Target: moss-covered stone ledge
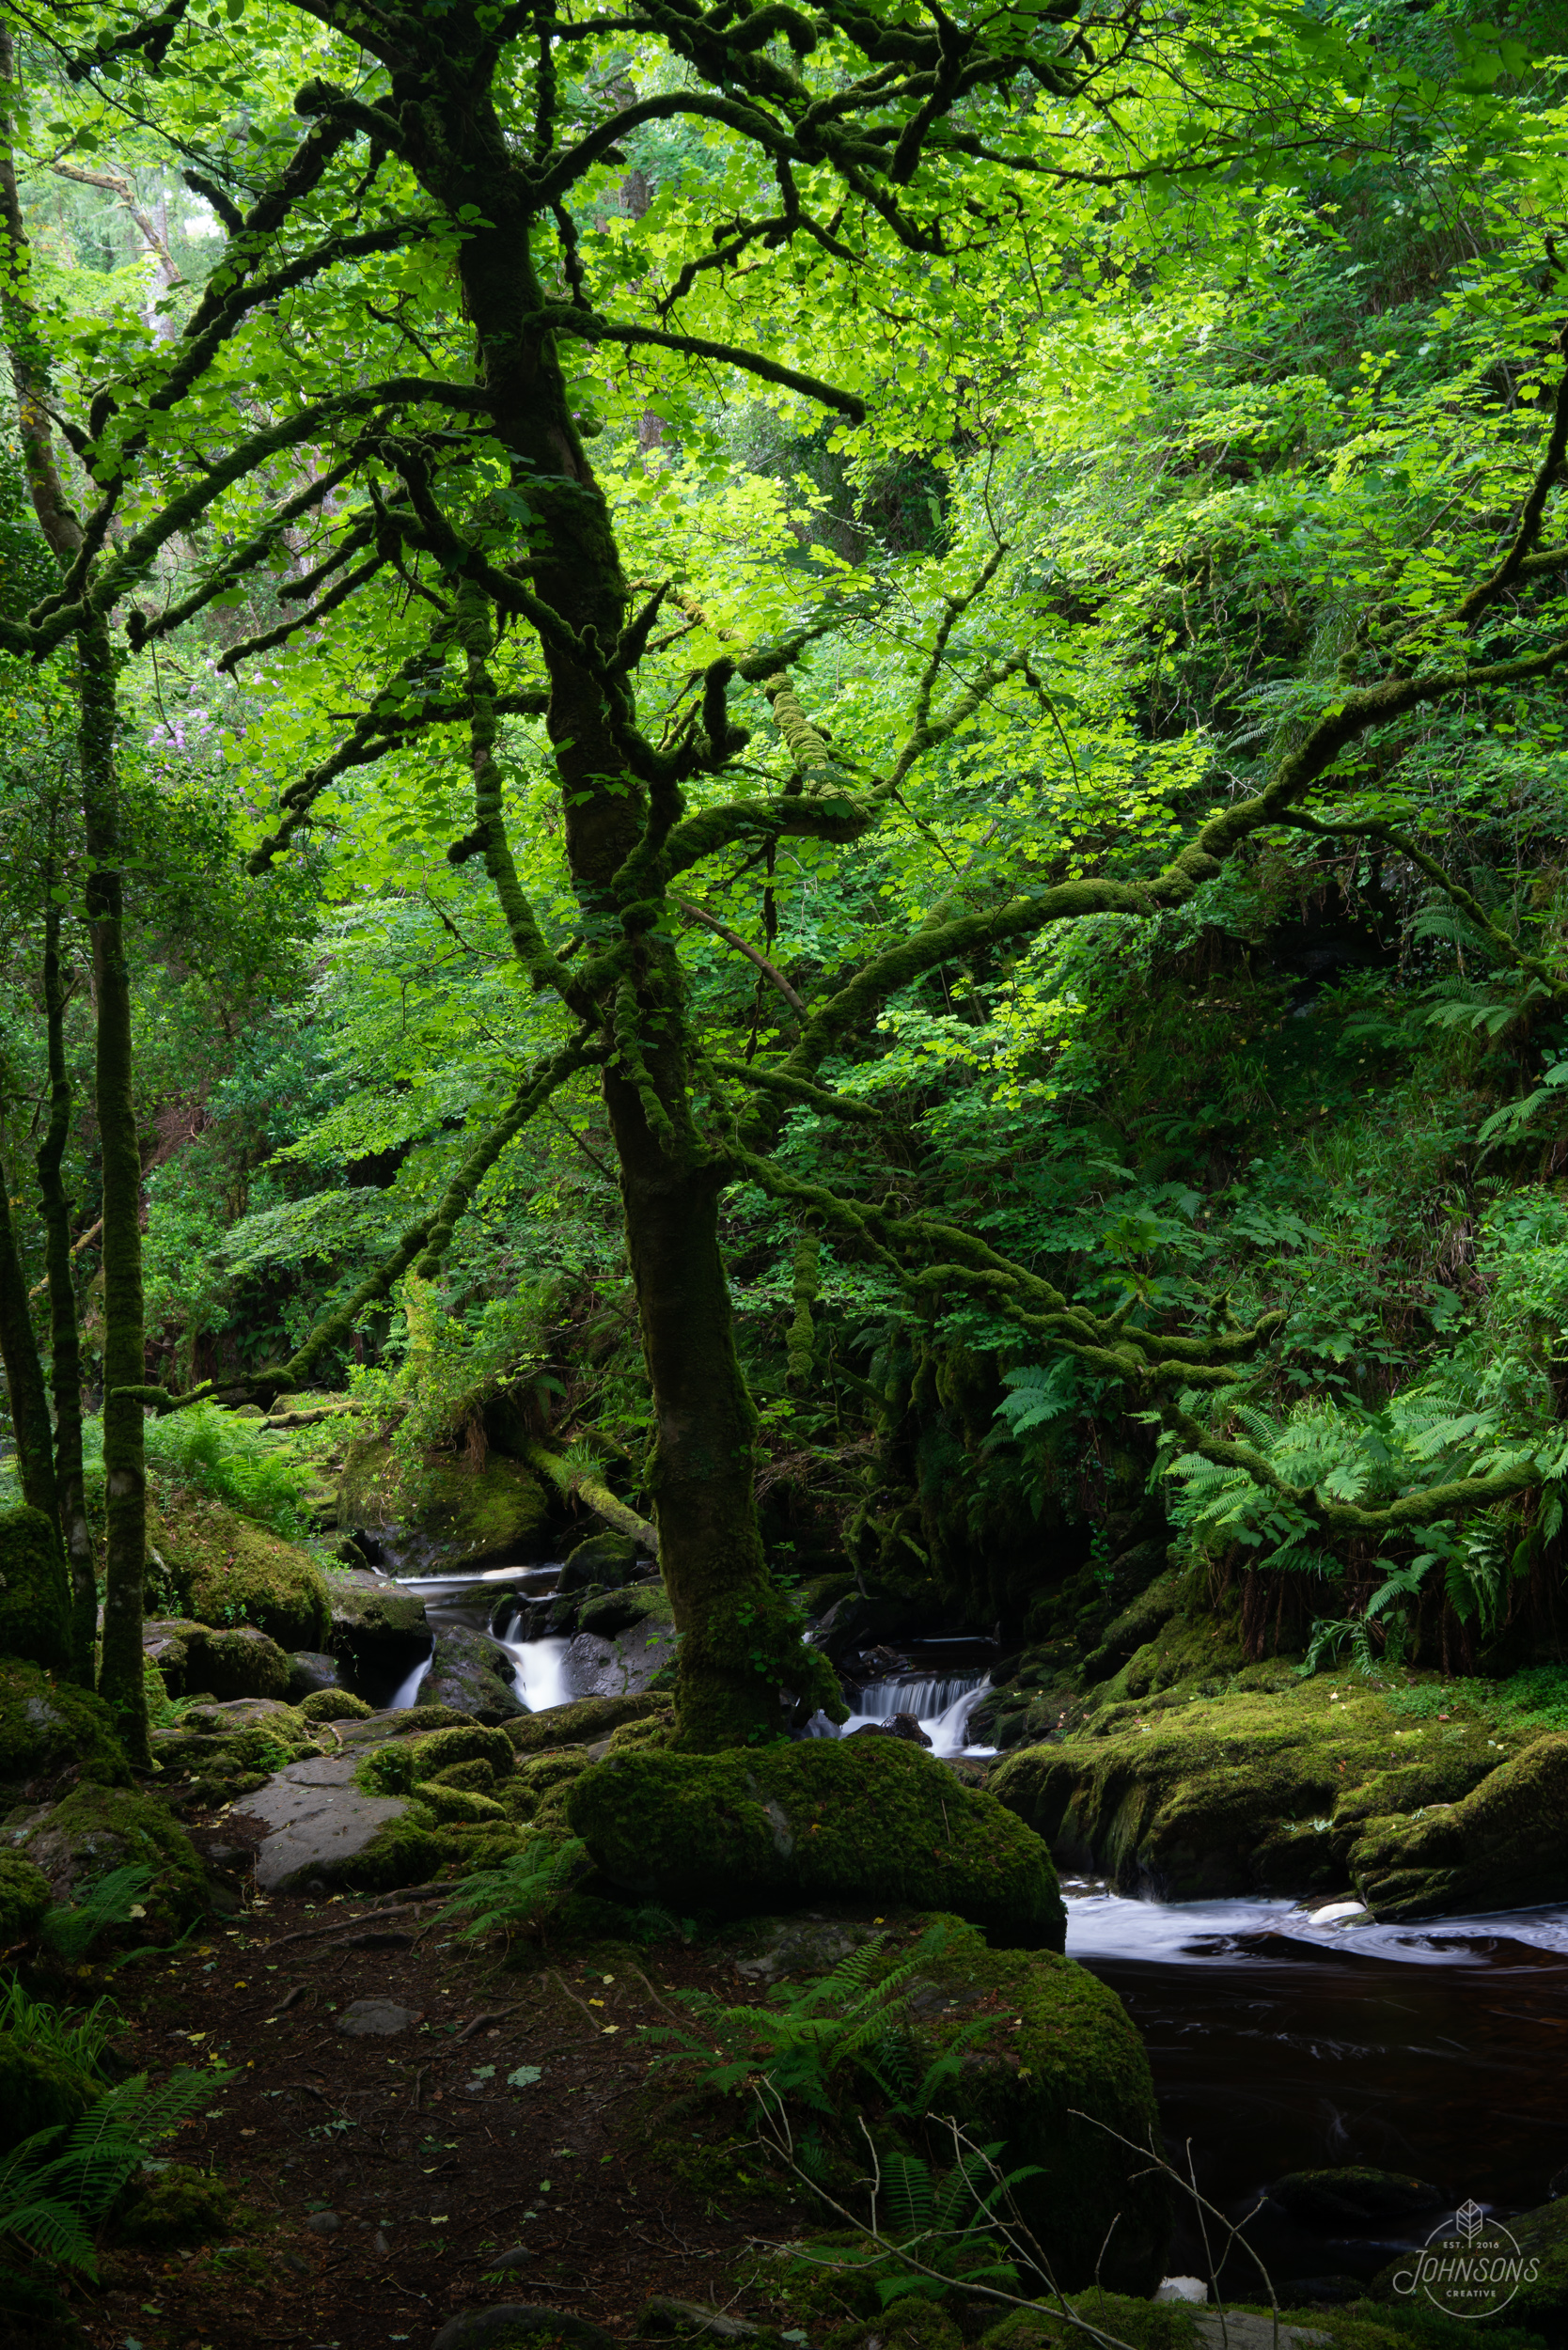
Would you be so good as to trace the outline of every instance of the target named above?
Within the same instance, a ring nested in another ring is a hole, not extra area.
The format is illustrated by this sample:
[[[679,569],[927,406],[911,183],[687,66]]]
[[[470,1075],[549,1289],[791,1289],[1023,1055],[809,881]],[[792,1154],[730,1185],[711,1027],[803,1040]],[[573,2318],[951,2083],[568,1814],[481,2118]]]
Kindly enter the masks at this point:
[[[611,1753],[574,1778],[565,1810],[572,1831],[584,1839],[595,1862],[616,1884],[676,1906],[745,1913],[839,1900],[952,1911],[980,1928],[999,1946],[1061,1949],[1066,1919],[1048,1853],[1041,1840],[987,1794],[967,1791],[924,1750],[892,1740],[862,1738],[845,1742],[815,1740],[698,1756],[646,1747]]]
[[[130,1766],[108,1708],[96,1695],[55,1678],[43,1668],[11,1656],[0,1656],[0,1788],[21,1793],[46,1788],[62,1779],[78,1778],[107,1785],[129,1784]]]
[[[1372,1821],[1460,1801],[1497,1769],[1505,1755],[1480,1718],[1446,1723],[1400,1716],[1375,1693],[1348,1686],[1342,1699],[1328,1684],[1294,1683],[1286,1692],[1244,1691],[1214,1699],[1193,1698],[1142,1714],[1136,1705],[1114,1705],[1078,1735],[1019,1751],[995,1766],[988,1783],[995,1797],[1035,1828],[1063,1865],[1105,1872],[1119,1891],[1173,1902],[1255,1892],[1302,1895],[1344,1888]]]

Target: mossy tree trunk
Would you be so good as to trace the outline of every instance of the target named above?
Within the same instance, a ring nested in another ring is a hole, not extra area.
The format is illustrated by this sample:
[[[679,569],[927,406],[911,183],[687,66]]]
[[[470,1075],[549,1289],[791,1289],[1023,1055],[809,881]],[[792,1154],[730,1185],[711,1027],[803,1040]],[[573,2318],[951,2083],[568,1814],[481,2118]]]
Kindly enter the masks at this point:
[[[144,1408],[134,1392],[146,1376],[140,1233],[142,1175],[133,1096],[131,986],[125,952],[116,749],[115,657],[102,623],[84,634],[79,645],[80,725],[78,733],[96,1004],[95,1094],[102,1173],[102,1260],[104,1294],[103,1433],[107,1528],[104,1613],[100,1686],[133,1758],[147,1756],[148,1736],[142,1639],[146,1543]]]
[[[61,967],[59,909],[52,896],[46,899],[43,979],[50,1086],[50,1118],[37,1157],[45,1235],[51,1329],[51,1382],[55,1417],[55,1486],[56,1509],[71,1588],[72,1641],[77,1679],[92,1685],[97,1622],[96,1561],[85,1497],[80,1349],[71,1255],[71,1206],[63,1180],[63,1158],[69,1133],[72,1093],[65,1057],[64,1026],[67,993]]]
[[[33,1324],[25,1277],[18,1251],[7,1169],[0,1166],[0,1358],[4,1364],[8,1409],[16,1449],[18,1473],[24,1502],[57,1525],[53,1440],[44,1376]]]
[[[558,763],[568,857],[586,928],[635,938],[632,971],[584,1010],[614,1030],[619,1058],[603,1082],[616,1152],[656,1433],[648,1482],[654,1498],[662,1568],[681,1638],[680,1707],[684,1742],[703,1749],[774,1737],[782,1726],[781,1674],[805,1657],[788,1610],[768,1578],[754,1495],[754,1410],[738,1357],[717,1231],[721,1175],[706,1154],[689,1112],[690,1062],[680,967],[672,948],[636,916],[650,787],[628,768],[612,719],[631,716],[630,680],[607,681],[579,650],[615,648],[626,623],[629,596],[607,505],[574,423],[555,337],[538,322],[549,300],[534,267],[535,225],[526,190],[489,99],[466,79],[443,91],[434,71],[400,76],[400,126],[408,162],[449,214],[481,218],[460,248],[463,307],[477,333],[479,377],[498,399],[489,420],[548,534],[546,557],[528,585],[564,626],[540,630],[551,689],[546,723]],[[479,821],[466,852],[483,851],[520,953],[532,952],[519,932],[532,925],[502,839],[499,796],[486,770],[489,739],[476,723],[475,790]],[[483,679],[471,665],[477,708]]]

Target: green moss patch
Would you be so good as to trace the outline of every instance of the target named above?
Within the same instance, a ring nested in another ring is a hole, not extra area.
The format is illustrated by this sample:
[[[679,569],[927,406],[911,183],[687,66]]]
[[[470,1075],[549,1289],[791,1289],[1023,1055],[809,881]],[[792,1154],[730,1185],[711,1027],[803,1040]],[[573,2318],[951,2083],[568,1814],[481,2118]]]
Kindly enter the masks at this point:
[[[1458,1800],[1497,1769],[1503,1756],[1481,1721],[1411,1725],[1371,1692],[1349,1687],[1341,1702],[1322,1684],[1297,1684],[1286,1694],[1247,1690],[1142,1710],[1113,1704],[1073,1737],[1022,1750],[996,1766],[988,1783],[998,1799],[1037,1829],[1061,1861],[1108,1872],[1119,1890],[1176,1901],[1256,1891],[1306,1894],[1344,1888],[1369,1817]]]
[[[505,1734],[517,1753],[525,1754],[574,1745],[596,1743],[622,1725],[656,1718],[674,1723],[674,1713],[669,1700],[651,1695],[593,1696],[524,1716],[505,1724]]]
[[[1379,1917],[1412,1918],[1557,1902],[1568,1899],[1568,1733],[1544,1736],[1490,1773],[1474,1790],[1440,1801],[1429,1795],[1416,1817],[1372,1817],[1350,1853],[1350,1865],[1361,1896]]]
[[[49,1882],[33,1863],[15,1852],[0,1852],[0,1949],[29,1937],[36,1931],[52,1901]]]
[[[576,1778],[566,1808],[570,1825],[611,1880],[679,1908],[724,1906],[741,1914],[839,1900],[951,1911],[971,1920],[1000,1944],[1025,1948],[1061,1947],[1066,1917],[1043,1842],[987,1794],[969,1792],[926,1752],[900,1741],[862,1738],[845,1742],[819,1740],[702,1756],[651,1750],[610,1755]]]
[[[25,1508],[0,1511],[0,1652],[54,1669],[66,1669],[71,1665],[72,1647],[71,1606],[64,1557],[56,1531],[40,1511]]]
[[[171,2163],[147,2178],[116,2224],[115,2233],[119,2242],[153,2251],[195,2247],[219,2238],[229,2230],[232,2199],[218,2180],[191,2167]]]
[[[108,1708],[93,1694],[55,1679],[41,1668],[15,1657],[0,1656],[0,1784],[21,1785],[55,1778],[70,1769],[101,1784],[127,1784],[132,1775]]]
[[[542,1535],[552,1507],[538,1479],[521,1464],[498,1454],[490,1455],[483,1468],[476,1472],[456,1459],[437,1454],[425,1455],[412,1475],[400,1475],[387,1444],[373,1441],[357,1444],[350,1451],[338,1492],[339,1525],[399,1534],[411,1528],[415,1535],[402,1545],[424,1572],[447,1572],[485,1556],[527,1545]]]

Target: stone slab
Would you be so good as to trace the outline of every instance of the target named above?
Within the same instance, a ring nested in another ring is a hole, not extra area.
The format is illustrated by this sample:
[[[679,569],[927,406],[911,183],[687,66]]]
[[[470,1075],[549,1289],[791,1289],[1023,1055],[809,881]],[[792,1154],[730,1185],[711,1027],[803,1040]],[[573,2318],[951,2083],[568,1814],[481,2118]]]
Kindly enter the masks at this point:
[[[261,1892],[276,1890],[318,1877],[332,1883],[365,1852],[384,1827],[404,1816],[408,1807],[405,1799],[368,1797],[354,1785],[353,1756],[312,1759],[289,1766],[243,1801],[243,1813],[261,1822],[268,1831],[257,1852],[256,1883]]]

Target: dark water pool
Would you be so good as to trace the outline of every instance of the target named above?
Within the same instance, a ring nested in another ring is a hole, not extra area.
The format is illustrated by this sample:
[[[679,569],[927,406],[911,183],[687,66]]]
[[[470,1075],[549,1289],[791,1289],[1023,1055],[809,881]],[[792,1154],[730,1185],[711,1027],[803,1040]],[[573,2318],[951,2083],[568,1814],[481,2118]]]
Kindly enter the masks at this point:
[[[1277,2280],[1331,2273],[1366,2276],[1469,2198],[1506,2216],[1547,2200],[1552,2180],[1568,2161],[1568,1908],[1403,1926],[1319,1925],[1292,1903],[1220,1902],[1170,1906],[1127,1901],[1087,1888],[1069,1888],[1069,1951],[1117,1990],[1146,2038],[1171,2157],[1192,2159],[1200,2189],[1234,2217],[1250,2209],[1270,2181],[1290,2170],[1363,2164],[1413,2174],[1441,2188],[1447,2210],[1366,2229],[1300,2226],[1269,2208],[1248,2228]],[[1203,2273],[1200,2242],[1185,2222],[1172,2260],[1182,2273]]]

